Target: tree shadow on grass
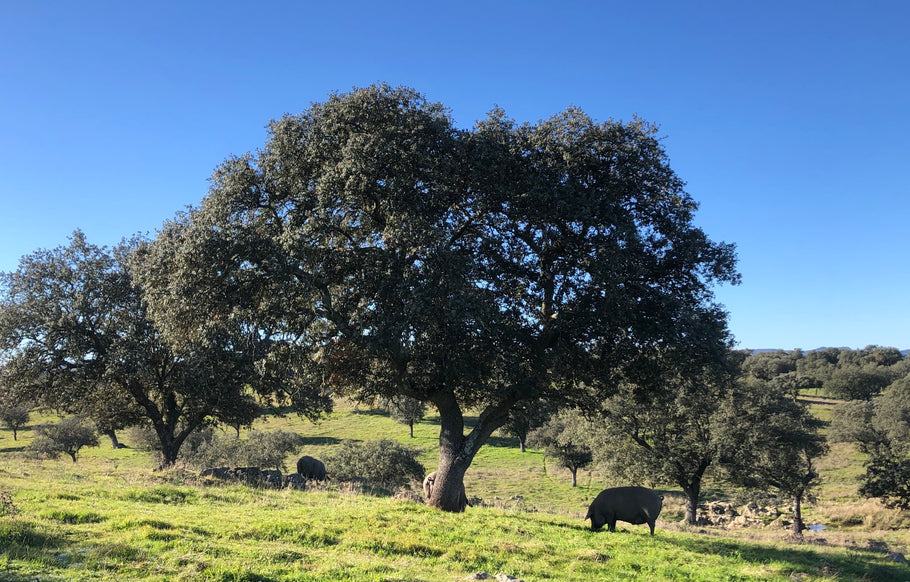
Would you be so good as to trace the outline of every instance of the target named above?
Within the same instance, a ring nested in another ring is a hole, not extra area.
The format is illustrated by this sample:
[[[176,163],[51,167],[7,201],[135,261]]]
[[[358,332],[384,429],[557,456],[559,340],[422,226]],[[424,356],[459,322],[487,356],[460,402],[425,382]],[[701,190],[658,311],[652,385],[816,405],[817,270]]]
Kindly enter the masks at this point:
[[[69,544],[63,537],[56,536],[45,533],[36,528],[33,524],[14,518],[0,523],[0,555],[5,559],[7,567],[0,575],[0,579],[15,582],[38,579],[32,574],[26,575],[19,575],[16,571],[16,563],[20,561],[32,563],[40,562],[46,565],[49,571],[53,571],[62,566],[66,566],[60,561],[60,556],[65,554]]]
[[[16,446],[10,447],[0,448],[0,454],[5,453],[21,453],[25,451],[25,446],[23,445],[21,446]]]
[[[807,574],[811,576],[832,577],[842,581],[858,581],[875,580],[879,582],[903,582],[907,580],[907,565],[880,563],[885,557],[880,553],[865,551],[851,551],[841,555],[829,553],[822,554],[812,549],[812,546],[795,544],[788,548],[772,547],[731,540],[689,537],[685,539],[675,539],[663,538],[663,542],[677,545],[686,550],[700,553],[726,556],[758,565],[782,564],[782,575]]]

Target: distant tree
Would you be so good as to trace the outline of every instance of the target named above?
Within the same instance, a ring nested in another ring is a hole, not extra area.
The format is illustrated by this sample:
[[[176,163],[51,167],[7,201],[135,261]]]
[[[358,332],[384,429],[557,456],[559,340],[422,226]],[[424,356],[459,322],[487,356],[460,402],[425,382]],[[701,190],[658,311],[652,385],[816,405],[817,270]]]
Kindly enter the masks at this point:
[[[427,406],[425,402],[406,396],[395,396],[395,397],[383,399],[382,404],[389,412],[392,419],[401,424],[406,424],[409,428],[410,438],[414,438],[414,425],[422,420],[426,412]]]
[[[525,453],[529,434],[547,422],[555,413],[553,405],[543,400],[518,404],[510,413],[509,417],[503,428],[506,433],[518,439],[520,451]]]
[[[240,396],[221,408],[221,418],[224,424],[233,428],[239,440],[242,428],[251,429],[254,421],[262,415],[264,410],[253,395],[244,393]]]
[[[80,417],[68,417],[55,424],[49,424],[36,427],[37,437],[28,445],[27,449],[37,454],[55,458],[64,453],[70,456],[74,464],[77,462],[77,455],[82,448],[99,446],[98,440],[94,428],[86,424]]]
[[[7,404],[0,402],[0,419],[9,429],[13,431],[14,440],[17,440],[17,436],[18,430],[27,424],[30,418],[30,411],[27,406],[16,404]]]
[[[796,399],[788,392],[768,382],[747,379],[738,385],[731,411],[737,413],[734,421],[722,428],[727,445],[724,461],[728,471],[734,481],[755,488],[773,487],[792,501],[794,514],[792,529],[793,535],[800,535],[805,526],[802,520],[802,503],[818,483],[819,475],[816,469],[817,460],[828,451],[827,443],[820,431],[824,423],[813,415],[806,404]]]
[[[891,381],[891,375],[887,369],[879,366],[866,366],[862,367],[850,366],[851,367],[840,368],[834,371],[831,376],[824,384],[825,392],[832,397],[853,400],[868,400],[880,393]]]
[[[763,352],[752,354],[745,358],[742,365],[743,373],[747,376],[763,381],[771,382],[778,388],[792,394],[794,398],[798,397],[801,391],[807,389],[818,388],[822,385],[817,378],[806,371],[812,369],[802,365],[807,356],[799,349],[787,352],[780,350],[773,352]]]
[[[782,375],[796,372],[798,363],[804,356],[801,350],[795,350],[791,352],[786,352],[782,350],[778,350],[773,352],[760,352],[750,355],[743,363],[743,372],[756,378],[767,381]]]
[[[903,355],[897,348],[891,347],[886,347],[871,345],[862,350],[863,360],[866,364],[889,367],[896,365],[905,359]]]
[[[800,377],[808,377],[814,379],[818,387],[824,387],[824,383],[829,379],[831,375],[836,369],[840,350],[836,348],[826,348],[826,349],[810,351],[805,353],[803,358],[797,362],[797,372]]]
[[[532,431],[528,437],[529,444],[534,447],[544,448],[545,455],[556,459],[559,465],[569,470],[572,476],[572,487],[577,487],[577,474],[578,470],[589,466],[593,459],[592,450],[589,444],[589,431],[586,419],[580,412],[573,410],[564,410],[554,416],[540,427]]]
[[[887,455],[891,443],[886,432],[873,425],[874,405],[872,400],[851,400],[835,406],[832,410],[828,437],[831,442],[847,442],[856,444],[862,452],[871,456]]]

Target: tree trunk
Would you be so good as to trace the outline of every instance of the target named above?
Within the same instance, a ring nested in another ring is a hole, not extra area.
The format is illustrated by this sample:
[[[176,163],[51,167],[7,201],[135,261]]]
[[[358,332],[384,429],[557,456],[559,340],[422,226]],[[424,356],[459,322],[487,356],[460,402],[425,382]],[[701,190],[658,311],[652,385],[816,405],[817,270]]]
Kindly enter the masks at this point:
[[[802,535],[802,532],[805,528],[801,514],[801,503],[802,493],[794,494],[793,505],[793,521],[791,527],[791,532],[793,535],[798,537]]]
[[[577,487],[577,468],[572,468],[570,469],[572,476],[572,487]]]
[[[454,394],[450,392],[439,392],[432,399],[440,415],[439,464],[433,488],[427,501],[428,505],[450,512],[464,512],[467,505],[467,498],[464,486],[464,476],[479,448],[486,442],[493,432],[507,421],[509,409],[515,403],[508,401],[489,406],[482,412],[475,427],[468,435],[464,435],[464,418],[459,404]]]
[[[111,430],[104,431],[104,434],[109,437],[112,443],[112,447],[115,449],[119,449],[123,446],[120,444],[115,432],[112,428]]]
[[[691,482],[682,488],[686,496],[685,517],[685,523],[692,525],[696,525],[697,514],[697,510],[699,502],[701,483],[700,479]]]
[[[520,452],[522,453],[526,452],[526,445],[525,438],[523,437],[519,437]]]
[[[410,434],[410,438],[414,438],[414,423],[412,420],[410,423],[409,421]]]

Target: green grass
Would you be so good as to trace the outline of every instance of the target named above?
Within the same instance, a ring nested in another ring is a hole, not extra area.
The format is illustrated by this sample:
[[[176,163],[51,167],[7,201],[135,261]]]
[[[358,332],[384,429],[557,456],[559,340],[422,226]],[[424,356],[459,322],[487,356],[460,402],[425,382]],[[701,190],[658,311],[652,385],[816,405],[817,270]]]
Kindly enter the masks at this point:
[[[617,534],[590,532],[582,518],[591,498],[608,483],[596,474],[579,474],[580,487],[572,489],[568,473],[547,463],[538,451],[520,452],[515,441],[498,435],[481,451],[465,480],[469,495],[482,497],[491,507],[471,507],[463,514],[446,514],[407,500],[361,495],[338,484],[316,491],[270,491],[236,485],[204,486],[188,471],[155,472],[151,454],[133,449],[113,450],[108,443],[85,451],[78,462],[30,460],[21,453],[31,434],[24,430],[15,444],[9,431],[0,432],[0,490],[10,492],[18,514],[0,517],[0,579],[11,582],[80,580],[327,581],[456,581],[478,571],[512,574],[529,582],[541,580],[758,580],[886,581],[910,580],[910,567],[888,562],[883,547],[902,549],[910,540],[902,531],[880,530],[868,518],[876,512],[855,496],[856,460],[848,449],[833,452],[818,505],[807,507],[814,516],[840,524],[820,536],[810,534],[802,545],[786,541],[784,531],[763,529],[730,531],[712,528],[688,528],[678,523],[678,498],[667,490],[668,507],[654,537],[647,535],[647,527],[621,524]],[[415,427],[415,439],[408,438],[408,427],[393,423],[387,416],[345,406],[316,426],[294,416],[265,418],[256,428],[293,430],[305,437],[303,453],[320,457],[343,439],[394,438],[425,449],[421,459],[429,471],[434,469],[439,424],[432,417]],[[887,524],[892,512],[874,518]]]

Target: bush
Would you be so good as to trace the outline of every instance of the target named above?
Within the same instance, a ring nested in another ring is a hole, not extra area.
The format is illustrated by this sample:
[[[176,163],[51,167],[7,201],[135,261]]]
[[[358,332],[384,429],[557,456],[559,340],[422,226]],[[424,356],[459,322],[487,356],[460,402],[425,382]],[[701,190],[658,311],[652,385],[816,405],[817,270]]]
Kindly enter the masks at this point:
[[[17,509],[10,494],[0,489],[0,516],[15,516],[17,513]]]
[[[271,468],[281,471],[286,471],[285,461],[290,454],[296,452],[302,444],[302,440],[299,435],[281,430],[267,432],[255,431],[251,432],[247,440],[240,443],[239,452],[247,466],[256,466],[264,469]]]
[[[377,441],[358,442],[354,441],[345,441],[334,451],[326,457],[326,464],[333,479],[340,481],[361,481],[390,490],[408,485],[413,481],[421,482],[425,473],[425,469],[416,458],[420,453],[419,449],[407,447],[391,439],[382,439]]]
[[[220,435],[209,429],[192,433],[181,448],[180,459],[189,465],[201,469],[223,466],[253,466],[265,469],[272,468],[282,471],[286,470],[286,460],[290,454],[296,452],[302,444],[301,439],[297,434],[279,430],[266,432],[258,431],[251,432],[248,439],[241,440],[231,435]]]
[[[75,464],[79,451],[86,446],[98,446],[99,444],[94,428],[84,423],[80,417],[69,417],[55,424],[43,425],[36,428],[38,435],[26,449],[40,456],[46,456],[50,458],[56,458],[65,453],[70,456]]]

